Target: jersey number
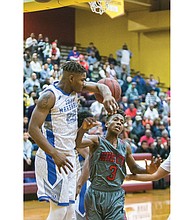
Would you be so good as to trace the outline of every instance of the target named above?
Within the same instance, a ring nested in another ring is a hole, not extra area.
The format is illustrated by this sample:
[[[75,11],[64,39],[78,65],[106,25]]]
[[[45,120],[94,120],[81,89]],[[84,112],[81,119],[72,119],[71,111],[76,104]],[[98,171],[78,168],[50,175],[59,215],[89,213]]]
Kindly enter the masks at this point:
[[[118,169],[117,166],[113,165],[112,165],[108,168],[111,170],[111,174],[105,178],[107,178],[107,180],[112,181],[115,179],[117,170]]]

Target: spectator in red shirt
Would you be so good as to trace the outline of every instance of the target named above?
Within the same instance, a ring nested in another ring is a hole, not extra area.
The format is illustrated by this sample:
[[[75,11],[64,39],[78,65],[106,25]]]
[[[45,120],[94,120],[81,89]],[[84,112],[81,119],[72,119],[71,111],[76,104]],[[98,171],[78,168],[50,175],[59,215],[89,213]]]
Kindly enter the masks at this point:
[[[171,91],[169,86],[167,93],[166,91],[167,97],[171,97]]]
[[[142,123],[144,127],[145,126],[147,125],[145,124],[150,124],[152,126],[153,125],[153,121],[151,119],[144,116],[143,119]]]
[[[137,113],[137,110],[132,102],[131,104],[130,102],[129,106],[130,107],[125,110],[125,115],[126,115],[130,116],[133,121],[134,121]]]
[[[147,141],[147,142],[149,146],[154,143],[154,139],[152,138],[152,134],[151,130],[147,129],[145,132],[145,136],[144,134],[140,139],[140,143],[141,145],[142,141]]]
[[[163,145],[167,145],[168,139],[169,138],[167,130],[163,130],[162,133],[161,142]]]
[[[49,57],[51,58],[51,61],[53,65],[56,64],[59,66],[60,66],[60,59],[61,53],[60,55],[60,50],[57,46],[57,43],[56,42],[52,42],[52,46],[49,53]]]
[[[78,58],[78,61],[76,61],[80,64],[88,71],[89,67],[88,63],[85,61],[84,55],[80,54]]]

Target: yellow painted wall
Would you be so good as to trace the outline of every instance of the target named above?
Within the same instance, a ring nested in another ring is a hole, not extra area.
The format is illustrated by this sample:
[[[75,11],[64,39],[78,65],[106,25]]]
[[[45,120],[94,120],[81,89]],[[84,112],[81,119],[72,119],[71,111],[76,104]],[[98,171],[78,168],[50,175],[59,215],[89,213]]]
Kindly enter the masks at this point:
[[[148,76],[152,72],[157,79],[158,74],[162,83],[163,81],[168,87],[170,84],[170,36],[169,31],[158,31],[142,33],[134,32],[129,32],[127,27],[128,23],[128,19],[127,15],[112,19],[105,14],[101,15],[98,15],[89,11],[84,10],[76,9],[76,28],[75,26],[76,33],[75,40],[77,43],[81,43],[81,46],[88,46],[89,42],[93,42],[99,50],[101,55],[107,56],[112,52],[116,58],[116,51],[122,47],[123,43],[127,43],[128,47],[133,53],[133,57],[131,60],[131,69],[139,70]]]
[[[170,32],[168,31],[157,31],[155,32],[150,32],[140,33],[140,50],[139,48],[140,64],[139,62],[141,72],[147,73],[148,75],[153,72],[154,76],[159,76],[161,82],[165,82],[168,87],[170,84]]]
[[[76,37],[75,41],[83,46],[88,46],[89,42],[93,42],[99,50],[101,55],[108,56],[112,52],[116,57],[116,51],[121,48],[124,43],[126,42],[129,48],[133,51],[135,57],[137,52],[137,46],[136,48],[138,38],[136,33],[128,32],[127,29],[127,20],[128,22],[127,16],[123,16],[113,19],[109,18],[106,14],[98,15],[89,11],[81,10],[76,9],[76,16],[75,20],[76,26],[75,28],[76,32]]]

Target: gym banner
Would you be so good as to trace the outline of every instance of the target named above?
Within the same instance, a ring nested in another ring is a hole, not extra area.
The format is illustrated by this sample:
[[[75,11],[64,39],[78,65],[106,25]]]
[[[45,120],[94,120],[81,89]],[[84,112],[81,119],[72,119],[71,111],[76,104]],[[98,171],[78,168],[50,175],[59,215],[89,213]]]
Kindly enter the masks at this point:
[[[109,5],[105,13],[112,18],[118,17],[119,16],[124,15],[124,0],[112,0],[109,4]]]

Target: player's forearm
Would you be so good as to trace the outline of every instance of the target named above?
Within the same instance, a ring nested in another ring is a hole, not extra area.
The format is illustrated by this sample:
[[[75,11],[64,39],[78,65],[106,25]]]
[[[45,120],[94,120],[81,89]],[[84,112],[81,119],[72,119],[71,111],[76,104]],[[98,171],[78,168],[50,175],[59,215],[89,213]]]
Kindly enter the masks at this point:
[[[96,93],[101,94],[104,99],[107,96],[112,96],[111,92],[108,86],[107,86],[103,84],[91,82],[86,82],[86,83],[83,90],[86,91]]]
[[[131,173],[136,174],[147,174],[147,173],[146,169],[142,167],[137,164],[130,169]]]
[[[104,98],[107,96],[112,96],[112,94],[108,86],[107,86],[103,84],[97,84],[99,92],[102,96]]]
[[[86,131],[87,130],[84,130],[81,126],[78,130],[77,135],[75,142],[76,144],[76,148],[80,148],[84,146],[82,146],[82,141],[84,134]]]
[[[130,180],[141,181],[153,181],[154,179],[153,175],[151,174],[138,174],[134,175],[130,175],[126,177],[126,180]]]
[[[42,133],[40,128],[36,127],[32,125],[30,125],[29,128],[29,134],[30,134],[32,138],[38,146],[48,154],[51,156],[53,156],[54,152],[55,152],[55,148],[49,143]]]
[[[156,181],[162,178],[163,178],[169,174],[169,172],[168,172],[162,168],[160,166],[157,171],[155,173],[151,174],[142,174],[130,175],[126,176],[126,180],[130,180],[145,181]]]

